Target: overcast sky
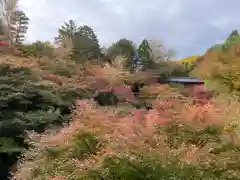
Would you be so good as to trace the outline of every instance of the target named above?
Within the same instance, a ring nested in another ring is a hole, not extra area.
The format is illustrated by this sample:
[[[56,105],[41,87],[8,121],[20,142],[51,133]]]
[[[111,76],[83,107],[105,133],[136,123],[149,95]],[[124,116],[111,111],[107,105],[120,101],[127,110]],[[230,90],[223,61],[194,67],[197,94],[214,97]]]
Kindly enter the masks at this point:
[[[234,29],[240,28],[240,13],[239,9],[240,5],[240,0],[162,0],[19,0],[20,7],[27,15],[30,19],[30,23],[26,41],[31,42],[37,40],[48,40],[52,41],[57,34],[57,30],[63,22],[71,19],[76,21],[80,25],[86,24],[92,27],[98,36],[101,44],[106,46],[123,37],[127,38],[138,44],[144,37],[160,40],[168,47],[170,47],[177,51],[178,58],[196,54],[202,54],[208,47],[225,39],[228,34]]]

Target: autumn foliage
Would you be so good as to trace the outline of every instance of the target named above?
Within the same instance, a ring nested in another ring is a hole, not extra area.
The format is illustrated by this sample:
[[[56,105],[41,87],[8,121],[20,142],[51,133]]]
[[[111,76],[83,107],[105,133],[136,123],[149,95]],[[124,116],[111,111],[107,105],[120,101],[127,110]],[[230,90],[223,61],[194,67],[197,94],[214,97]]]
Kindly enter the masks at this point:
[[[170,54],[161,47],[157,54],[146,39],[137,49],[141,57],[136,57],[135,46],[132,42],[126,39],[119,40],[105,51],[100,47],[96,34],[89,26],[78,26],[71,20],[60,27],[57,39],[58,47],[54,47],[48,42],[42,42],[38,41],[32,44],[20,44],[17,48],[18,52],[17,56],[3,55],[0,60],[0,110],[0,145],[1,155],[16,156],[11,153],[21,153],[20,157],[11,170],[12,179],[19,180],[108,180],[113,179],[130,180],[186,179],[217,180],[239,179],[240,171],[239,162],[240,143],[239,138],[240,98],[240,56],[239,35],[235,32],[222,44],[212,47],[203,56],[194,56],[178,61],[170,60]],[[186,86],[173,84],[161,84],[158,80],[171,76],[195,76],[205,81],[205,85]],[[0,170],[5,173],[9,170],[9,166],[5,166],[3,161]]]
[[[223,95],[211,99],[207,98],[205,103],[196,103],[196,96],[186,96],[184,87],[164,85],[159,84],[154,81],[141,88],[138,98],[133,95],[128,86],[139,79],[138,73],[130,73],[125,70],[110,66],[105,66],[88,63],[81,71],[85,78],[81,78],[73,76],[69,79],[77,78],[76,84],[64,77],[64,86],[72,86],[99,91],[120,92],[122,100],[126,99],[113,106],[100,106],[92,99],[75,99],[75,107],[71,113],[71,123],[60,129],[50,128],[47,132],[40,134],[33,132],[27,132],[32,147],[24,153],[17,165],[17,169],[13,175],[13,179],[19,180],[36,179],[103,179],[120,178],[127,180],[132,176],[132,180],[147,179],[171,179],[175,178],[184,179],[191,177],[195,179],[237,179],[240,172],[238,166],[239,139],[237,119],[234,113],[239,111],[239,102],[231,97],[222,99]],[[146,103],[152,107],[146,110],[145,105],[136,107],[136,103]],[[151,73],[143,73],[147,81],[151,77]],[[128,101],[130,97],[134,97],[134,102]],[[205,89],[196,88],[200,91],[205,91]],[[115,80],[109,79],[114,75]]]

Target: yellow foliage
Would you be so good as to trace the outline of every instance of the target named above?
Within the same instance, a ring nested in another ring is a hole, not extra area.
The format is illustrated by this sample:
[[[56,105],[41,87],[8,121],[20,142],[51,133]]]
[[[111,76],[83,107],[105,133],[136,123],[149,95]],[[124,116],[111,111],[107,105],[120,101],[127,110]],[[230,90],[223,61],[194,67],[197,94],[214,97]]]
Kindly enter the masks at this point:
[[[236,47],[233,47],[226,51],[214,52],[216,51],[210,51],[205,54],[202,62],[198,63],[197,67],[193,73],[199,77],[203,79],[208,79],[212,81],[213,82],[220,82],[220,84],[225,85],[228,89],[230,91],[239,91],[240,89],[240,55],[237,50],[236,52]]]
[[[190,63],[190,64],[194,63],[199,56],[200,55],[192,55],[194,56],[190,56],[182,59],[177,62],[180,62],[181,64],[186,63]]]

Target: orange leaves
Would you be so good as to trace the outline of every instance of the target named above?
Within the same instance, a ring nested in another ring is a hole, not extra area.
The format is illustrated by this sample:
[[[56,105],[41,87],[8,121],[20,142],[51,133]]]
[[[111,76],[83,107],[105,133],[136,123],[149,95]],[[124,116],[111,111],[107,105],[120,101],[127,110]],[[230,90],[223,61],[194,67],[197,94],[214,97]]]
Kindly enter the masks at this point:
[[[213,83],[218,82],[214,84],[224,85],[231,91],[239,90],[240,88],[240,56],[239,52],[240,50],[240,46],[238,45],[232,45],[232,46],[220,51],[210,50],[203,56],[203,60],[198,64],[196,70],[195,68],[194,74],[204,79],[210,79]],[[221,88],[216,87],[215,90],[221,90]]]

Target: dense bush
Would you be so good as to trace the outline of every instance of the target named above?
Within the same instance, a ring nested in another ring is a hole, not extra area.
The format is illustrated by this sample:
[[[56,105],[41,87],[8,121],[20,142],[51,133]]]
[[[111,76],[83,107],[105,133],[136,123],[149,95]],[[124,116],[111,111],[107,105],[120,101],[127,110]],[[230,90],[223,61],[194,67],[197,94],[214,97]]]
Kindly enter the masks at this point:
[[[75,103],[76,97],[82,98],[91,97],[93,93],[78,88],[62,87],[55,85],[41,83],[40,79],[32,72],[26,68],[11,68],[7,65],[2,65],[0,70],[1,94],[0,100],[1,104],[1,112],[0,116],[1,122],[0,131],[1,136],[9,134],[9,136],[15,136],[16,134],[10,131],[14,130],[22,132],[27,129],[37,130],[38,132],[42,132],[47,125],[55,124],[59,124],[60,122],[65,121],[62,115],[69,114],[72,107]]]
[[[159,77],[163,78],[167,78],[171,76],[177,76],[184,77],[188,77],[191,70],[189,67],[184,64],[182,64],[176,61],[176,62],[168,60],[169,61],[159,61],[155,66],[154,73],[158,75]]]
[[[78,88],[67,88],[61,87],[55,84],[47,83],[42,82],[40,78],[31,70],[27,68],[13,68],[8,65],[1,65],[0,68],[0,135],[1,138],[0,143],[0,151],[1,155],[14,159],[15,158],[6,154],[18,151],[20,151],[27,146],[24,142],[25,130],[33,130],[40,133],[44,131],[47,128],[54,126],[58,126],[69,121],[68,115],[71,113],[71,109],[75,103],[76,97],[83,98],[87,96],[91,96],[88,92],[86,95],[86,90],[76,89]],[[5,174],[9,167],[1,165],[1,174]],[[4,161],[3,163],[8,164]]]
[[[17,45],[17,48],[19,52],[20,50],[20,55],[26,57],[32,56],[35,57],[43,57],[41,56],[53,57],[54,55],[54,48],[49,42],[45,42],[37,41],[31,44],[21,44]]]
[[[239,37],[238,37],[232,36],[234,37],[229,37],[224,44],[218,45],[217,47],[215,46],[208,51],[201,59],[200,63],[198,63],[197,67],[194,69],[193,74],[204,79],[208,80],[211,89],[212,88],[218,92],[224,92],[226,93],[231,92],[235,93],[239,95],[240,87],[240,75],[239,77],[240,62],[239,64],[240,55],[239,51],[240,47],[238,43],[240,41],[235,41],[235,39],[239,39]]]
[[[196,67],[197,61],[197,59],[201,56],[194,55],[196,56],[192,56],[179,60],[178,62],[182,65],[183,65],[187,72],[189,73]]]
[[[239,83],[240,81],[239,77],[240,62],[239,64],[240,52],[240,37],[238,31],[234,30],[229,36],[222,44],[218,44],[213,46],[202,56],[197,59],[197,67],[193,70],[192,74],[206,80],[208,87],[219,93],[232,93],[238,96],[240,95],[239,91],[240,89]]]
[[[82,129],[74,133],[74,135],[68,139],[68,143],[46,148],[40,152],[43,154],[35,153],[35,160],[27,163],[32,163],[32,169],[29,174],[25,174],[25,179],[37,179],[41,180],[49,178],[60,178],[87,180],[104,180],[117,179],[130,180],[129,176],[133,180],[147,179],[152,180],[165,179],[163,180],[180,179],[207,180],[211,179],[222,180],[238,179],[240,171],[239,165],[240,159],[237,157],[240,150],[240,146],[231,140],[231,134],[226,134],[221,127],[213,125],[200,128],[192,127],[183,123],[178,123],[174,124],[169,124],[158,127],[155,134],[152,138],[152,146],[148,141],[140,142],[135,142],[131,140],[131,134],[127,135],[125,141],[130,143],[128,148],[112,150],[108,149],[124,142],[119,141],[120,137],[111,137],[112,133],[101,136],[102,132],[98,132],[101,134],[96,134],[87,132]],[[145,140],[139,133],[133,133],[138,140]],[[115,139],[110,142],[111,138]],[[41,158],[43,155],[45,159]],[[104,125],[100,127],[104,128]]]
[[[19,51],[19,55],[25,57],[34,56],[34,57],[38,56],[36,54],[36,52],[31,44],[19,44],[21,45],[17,45],[17,50]]]
[[[103,106],[110,105],[117,105],[118,101],[118,100],[115,94],[111,92],[99,92],[95,95],[94,99],[98,104]]]

